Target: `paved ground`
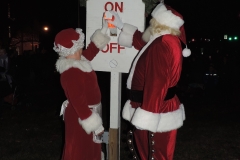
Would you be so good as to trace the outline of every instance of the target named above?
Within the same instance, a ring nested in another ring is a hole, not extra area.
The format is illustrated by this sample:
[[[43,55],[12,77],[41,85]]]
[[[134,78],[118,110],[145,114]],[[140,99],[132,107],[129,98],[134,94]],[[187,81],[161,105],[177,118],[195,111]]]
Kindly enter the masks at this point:
[[[59,115],[61,103],[66,99],[59,83],[59,77],[57,73],[47,78],[27,86],[26,91],[27,94],[22,105],[17,106],[14,111],[8,106],[1,106],[0,129],[0,159],[3,160],[56,160],[60,159],[63,143],[63,129],[64,125]],[[186,120],[183,127],[179,131],[176,148],[175,159],[180,160],[240,160],[240,117],[239,119],[240,108],[238,101],[240,97],[238,93],[240,87],[236,87],[231,92],[225,93],[218,91],[214,99],[204,96],[206,94],[200,91],[192,92],[179,91],[179,97],[185,106],[186,114]],[[102,96],[104,124],[105,128],[109,128],[109,109],[110,73],[97,73]],[[131,159],[131,155],[126,144],[126,133],[129,125],[126,121],[122,120],[121,124],[121,160]],[[123,85],[122,106],[126,99],[124,92],[126,76],[124,73],[123,78]]]

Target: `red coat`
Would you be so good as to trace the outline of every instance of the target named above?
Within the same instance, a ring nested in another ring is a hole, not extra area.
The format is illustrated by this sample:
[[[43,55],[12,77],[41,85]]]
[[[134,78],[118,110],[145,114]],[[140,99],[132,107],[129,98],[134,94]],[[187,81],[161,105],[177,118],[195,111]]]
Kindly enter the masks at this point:
[[[109,40],[110,39],[106,40],[99,32],[93,36],[93,42],[90,43],[87,49],[83,51],[83,55],[80,60],[71,59],[67,59],[64,57],[60,57],[56,63],[56,67],[58,71],[61,75],[61,84],[64,91],[67,99],[69,103],[68,104],[64,112],[65,132],[65,144],[63,153],[62,158],[64,160],[101,160],[101,144],[93,142],[93,132],[102,127],[102,120],[99,114],[94,113],[90,110],[89,106],[101,103],[101,93],[98,84],[97,77],[95,72],[92,68],[89,60],[92,60],[99,51],[100,46],[95,44],[94,37],[102,39],[107,43],[103,43],[106,45]]]
[[[180,41],[178,37],[165,33],[162,35],[157,35],[150,40],[147,44],[142,39],[142,33],[137,30],[133,25],[125,24],[122,32],[119,37],[119,42],[130,42],[127,46],[134,46],[136,49],[141,50],[135,59],[128,77],[127,86],[130,89],[143,91],[143,100],[142,104],[128,100],[123,109],[123,118],[129,121],[138,128],[155,132],[167,132],[181,127],[185,118],[184,108],[176,95],[171,99],[164,101],[168,88],[176,86],[180,78],[182,66],[182,50]],[[128,40],[123,41],[123,38]]]

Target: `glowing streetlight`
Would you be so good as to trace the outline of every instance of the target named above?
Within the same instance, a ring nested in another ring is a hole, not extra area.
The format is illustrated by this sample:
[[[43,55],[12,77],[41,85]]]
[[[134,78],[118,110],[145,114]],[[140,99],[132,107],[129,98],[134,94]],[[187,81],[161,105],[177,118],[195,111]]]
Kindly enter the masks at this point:
[[[48,31],[49,29],[49,28],[45,26],[43,29],[45,30],[43,31]]]

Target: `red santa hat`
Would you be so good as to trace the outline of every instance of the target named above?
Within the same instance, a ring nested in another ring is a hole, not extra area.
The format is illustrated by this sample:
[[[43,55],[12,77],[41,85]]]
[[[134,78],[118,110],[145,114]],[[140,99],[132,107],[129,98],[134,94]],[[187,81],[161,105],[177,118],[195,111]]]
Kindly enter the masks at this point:
[[[158,23],[165,25],[171,28],[180,30],[181,34],[179,37],[181,40],[186,46],[186,48],[183,49],[182,53],[184,57],[187,57],[191,55],[191,53],[190,49],[187,48],[186,37],[185,30],[183,25],[184,23],[182,15],[175,10],[169,6],[166,5],[162,3],[159,3],[152,12],[151,14],[153,18],[155,18]]]
[[[65,57],[69,55],[73,54],[78,50],[84,47],[84,43],[85,37],[84,32],[83,34],[82,29],[78,28],[77,28],[74,30],[73,28],[69,28],[61,31],[56,35],[54,45],[53,50],[57,52],[60,56]]]

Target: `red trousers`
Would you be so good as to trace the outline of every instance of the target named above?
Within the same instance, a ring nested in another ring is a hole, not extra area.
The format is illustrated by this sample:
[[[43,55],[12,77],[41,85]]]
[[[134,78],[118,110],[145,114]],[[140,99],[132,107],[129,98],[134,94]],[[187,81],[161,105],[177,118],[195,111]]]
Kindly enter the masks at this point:
[[[136,143],[137,147],[138,148],[136,148],[139,154],[141,160],[146,160],[153,158],[155,159],[153,160],[173,160],[174,153],[176,140],[177,130],[175,130],[167,132],[159,133],[155,133],[151,134],[151,132],[144,130],[140,130],[136,129],[134,132],[134,139]]]

